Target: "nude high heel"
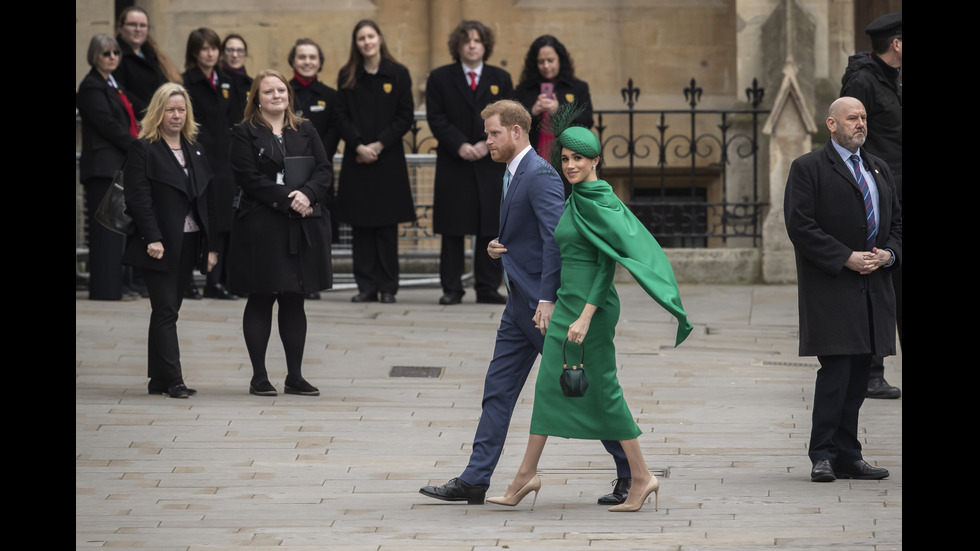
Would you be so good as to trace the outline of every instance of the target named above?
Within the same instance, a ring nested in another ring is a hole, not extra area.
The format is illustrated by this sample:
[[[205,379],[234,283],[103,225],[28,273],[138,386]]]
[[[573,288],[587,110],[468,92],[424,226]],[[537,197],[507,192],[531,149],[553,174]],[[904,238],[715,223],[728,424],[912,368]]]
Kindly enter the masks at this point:
[[[648,483],[641,496],[641,498],[637,505],[632,505],[625,503],[610,507],[608,510],[612,512],[635,512],[639,511],[647,500],[650,494],[653,493],[655,497],[655,511],[658,510],[658,502],[659,480],[655,477]]]
[[[541,481],[536,474],[532,479],[527,482],[519,491],[512,496],[508,497],[495,497],[487,498],[485,502],[512,507],[520,503],[532,490],[535,494],[532,503],[531,510],[533,511],[539,491],[541,487]]]

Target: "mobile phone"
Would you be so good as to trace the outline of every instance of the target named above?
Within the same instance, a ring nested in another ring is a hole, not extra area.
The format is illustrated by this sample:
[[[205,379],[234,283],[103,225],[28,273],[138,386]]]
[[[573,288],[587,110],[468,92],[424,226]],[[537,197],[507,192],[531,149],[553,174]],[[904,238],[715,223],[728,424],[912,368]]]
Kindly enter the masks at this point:
[[[554,98],[554,84],[549,82],[542,82],[541,85],[541,94],[545,95],[549,98]]]

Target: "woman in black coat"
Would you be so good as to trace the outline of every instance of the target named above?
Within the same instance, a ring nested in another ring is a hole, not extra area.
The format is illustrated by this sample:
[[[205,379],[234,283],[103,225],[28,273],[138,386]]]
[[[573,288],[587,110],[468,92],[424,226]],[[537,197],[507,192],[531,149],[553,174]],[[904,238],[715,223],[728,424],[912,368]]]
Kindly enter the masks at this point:
[[[141,109],[137,110],[137,117],[142,116],[142,108],[146,106],[156,89],[165,82],[181,82],[180,72],[171,60],[159,48],[149,32],[149,23],[147,11],[137,6],[129,6],[120,13],[116,28],[117,34],[116,39],[121,47],[122,57],[118,68],[114,74],[121,88],[125,90],[132,100],[140,105]]]
[[[294,114],[292,89],[284,76],[272,69],[259,72],[254,80],[243,122],[234,127],[232,134],[231,161],[236,180],[243,193],[233,221],[229,269],[230,284],[234,290],[248,294],[243,320],[244,337],[253,369],[249,393],[273,397],[278,394],[268,378],[265,357],[271,330],[273,304],[278,303],[279,332],[285,351],[288,373],[285,380],[284,393],[316,396],[320,391],[302,377],[301,367],[307,328],[303,295],[332,287],[330,221],[325,204],[331,195],[332,167],[313,125]]]
[[[122,168],[128,150],[139,132],[136,120],[136,109],[112,75],[120,61],[120,46],[112,37],[98,33],[90,42],[87,56],[91,69],[81,83],[76,96],[76,104],[82,120],[82,147],[79,168],[84,191],[88,217],[89,275],[89,300],[119,300],[123,298],[139,298],[135,292],[124,288],[122,259],[125,237],[107,229],[95,220],[96,210],[110,186],[115,173]]]
[[[317,77],[322,68],[324,57],[322,50],[316,42],[308,38],[302,38],[297,40],[288,55],[288,61],[294,72],[290,84],[294,91],[295,101],[294,105],[297,115],[305,118],[313,124],[319,134],[328,158],[332,160],[337,150],[340,134],[337,111],[339,102],[337,91],[319,81]]]
[[[221,47],[221,54],[220,69],[229,77],[231,84],[229,113],[228,117],[231,124],[236,124],[242,120],[248,99],[248,94],[253,82],[252,77],[247,74],[245,63],[247,56],[247,44],[241,35],[232,33],[226,36]]]
[[[341,221],[348,222],[353,228],[353,266],[359,293],[352,298],[352,302],[376,302],[393,303],[398,289],[399,276],[398,261],[397,224],[416,220],[402,138],[410,128],[414,118],[411,79],[407,68],[397,63],[388,51],[377,24],[369,20],[362,20],[354,27],[349,60],[338,76],[340,103],[339,117],[345,146],[338,196],[338,215]]]
[[[217,68],[221,43],[216,32],[208,28],[200,28],[190,32],[185,53],[186,71],[183,75],[184,84],[191,98],[196,119],[200,128],[199,140],[208,157],[215,178],[209,188],[215,208],[215,226],[212,230],[212,245],[222,259],[207,277],[207,282],[204,292],[205,297],[220,299],[237,299],[226,287],[226,255],[232,215],[232,202],[235,192],[235,185],[229,161],[230,129],[234,119],[230,116],[232,109],[232,86],[230,78],[224,72]]]
[[[125,163],[124,174],[126,205],[137,231],[137,236],[129,241],[123,259],[126,264],[141,269],[150,295],[151,313],[148,337],[148,389],[150,394],[162,393],[174,398],[186,398],[197,391],[186,387],[182,375],[176,327],[179,309],[194,266],[206,272],[217,263],[217,254],[208,247],[212,220],[207,189],[212,176],[208,163],[199,145],[195,143],[196,127],[189,96],[181,85],[168,83],[160,87],[151,99],[138,140],[132,144]]]
[[[531,145],[545,160],[550,158],[550,146],[555,137],[548,132],[550,126],[550,116],[556,112],[559,106],[569,103],[576,103],[585,109],[571,124],[591,128],[593,124],[591,98],[588,84],[574,77],[574,66],[565,46],[552,35],[543,35],[533,41],[527,53],[523,70],[515,92],[516,99],[524,105],[532,115],[532,123],[529,135]],[[567,197],[571,186],[562,174]]]

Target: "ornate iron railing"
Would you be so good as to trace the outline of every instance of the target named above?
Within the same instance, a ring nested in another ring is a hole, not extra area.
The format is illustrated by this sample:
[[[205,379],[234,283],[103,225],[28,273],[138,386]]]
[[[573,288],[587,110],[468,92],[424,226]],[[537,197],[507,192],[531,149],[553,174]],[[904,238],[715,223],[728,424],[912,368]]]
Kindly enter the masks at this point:
[[[689,110],[636,109],[640,93],[630,78],[627,87],[621,90],[626,110],[595,110],[597,129],[603,148],[604,168],[601,176],[628,188],[628,205],[664,246],[681,247],[725,246],[734,237],[747,238],[753,247],[760,243],[763,210],[769,204],[760,199],[759,162],[759,133],[761,121],[769,111],[759,108],[764,92],[754,79],[752,87],[745,90],[750,109],[698,109],[702,91],[693,78],[683,93]]]

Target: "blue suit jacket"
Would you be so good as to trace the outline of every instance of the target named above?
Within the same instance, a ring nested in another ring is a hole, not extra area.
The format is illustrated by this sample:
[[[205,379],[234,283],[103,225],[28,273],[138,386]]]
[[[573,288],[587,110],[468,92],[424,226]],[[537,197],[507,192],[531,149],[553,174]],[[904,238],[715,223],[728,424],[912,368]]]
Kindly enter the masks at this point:
[[[564,194],[562,181],[555,170],[532,149],[523,158],[511,180],[507,194],[502,200],[498,241],[509,250],[500,257],[511,286],[516,285],[527,300],[532,311],[536,309],[539,300],[556,301],[560,278],[561,263],[559,250],[554,238],[554,230],[564,209]]]

